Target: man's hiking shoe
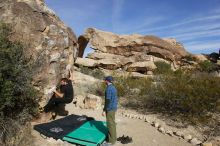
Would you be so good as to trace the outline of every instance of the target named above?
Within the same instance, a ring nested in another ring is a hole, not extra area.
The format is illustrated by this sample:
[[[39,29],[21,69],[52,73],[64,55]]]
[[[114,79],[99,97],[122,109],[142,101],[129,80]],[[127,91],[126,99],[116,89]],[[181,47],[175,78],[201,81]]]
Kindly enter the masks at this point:
[[[117,140],[118,141],[120,141],[125,138],[124,134],[122,137],[118,137]]]
[[[126,137],[123,139],[121,141],[122,144],[127,144],[132,142],[132,138],[127,136],[128,137]]]
[[[127,144],[132,142],[132,138],[128,136],[125,137],[124,134],[122,137],[118,137],[117,140],[118,141],[119,141],[123,144]]]

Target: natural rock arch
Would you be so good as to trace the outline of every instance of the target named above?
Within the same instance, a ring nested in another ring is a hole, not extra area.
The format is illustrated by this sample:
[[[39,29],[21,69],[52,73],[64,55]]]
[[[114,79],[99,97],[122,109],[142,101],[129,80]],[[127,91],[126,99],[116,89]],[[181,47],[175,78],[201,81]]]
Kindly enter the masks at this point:
[[[78,37],[78,42],[79,48],[78,53],[78,57],[82,58],[85,51],[85,49],[87,46],[89,42],[89,39],[82,35]]]

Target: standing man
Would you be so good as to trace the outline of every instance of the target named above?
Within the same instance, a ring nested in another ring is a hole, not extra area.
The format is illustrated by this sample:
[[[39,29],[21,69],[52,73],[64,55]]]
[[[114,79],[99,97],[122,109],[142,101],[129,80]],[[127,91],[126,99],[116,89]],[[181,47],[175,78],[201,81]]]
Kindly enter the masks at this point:
[[[115,116],[117,109],[118,100],[117,91],[115,87],[112,82],[113,82],[113,78],[112,76],[108,76],[104,78],[104,80],[107,86],[105,92],[105,104],[102,115],[106,115],[107,124],[108,132],[108,137],[107,142],[113,145],[116,143],[116,129]]]

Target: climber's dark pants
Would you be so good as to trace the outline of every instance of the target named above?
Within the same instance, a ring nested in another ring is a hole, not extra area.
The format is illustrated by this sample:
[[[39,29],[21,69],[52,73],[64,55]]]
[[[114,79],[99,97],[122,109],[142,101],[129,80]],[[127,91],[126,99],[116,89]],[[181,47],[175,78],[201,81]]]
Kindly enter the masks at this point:
[[[63,105],[64,111],[65,109],[65,104],[72,102],[72,99],[64,98],[66,97],[61,98],[54,96],[52,96],[52,97],[48,102],[46,106],[44,108],[45,113],[46,112],[50,112],[52,110],[56,108],[60,105]]]

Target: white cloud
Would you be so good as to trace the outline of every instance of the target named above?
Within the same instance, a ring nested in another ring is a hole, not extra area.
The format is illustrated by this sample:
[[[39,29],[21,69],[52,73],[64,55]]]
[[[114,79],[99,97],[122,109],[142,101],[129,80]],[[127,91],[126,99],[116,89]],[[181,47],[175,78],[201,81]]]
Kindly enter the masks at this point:
[[[123,7],[124,1],[125,0],[113,0],[113,6],[112,10],[113,8],[112,17],[112,23],[113,31],[117,31],[118,27],[119,25],[120,27],[120,20]]]
[[[220,42],[216,41],[214,42],[198,42],[194,44],[190,45],[191,44],[185,44],[185,46],[189,51],[194,52],[206,52],[208,50],[212,50],[213,52],[216,51],[214,52],[218,51],[218,48],[220,48]]]
[[[220,39],[220,30],[208,30],[206,31],[200,31],[194,32],[184,33],[179,35],[175,35],[171,37],[176,38],[182,41],[185,41],[195,39],[202,38],[207,37],[205,38],[210,37],[214,37],[219,36]]]
[[[219,20],[220,18],[220,14],[216,14],[218,15],[211,15],[203,17],[198,18],[192,17],[185,20],[181,22],[176,23],[164,26],[154,28],[146,29],[141,29],[137,31],[140,33],[150,32],[161,31],[161,30],[164,31],[166,29],[172,28],[176,28],[182,26],[187,25],[191,23],[206,22],[212,20]]]

